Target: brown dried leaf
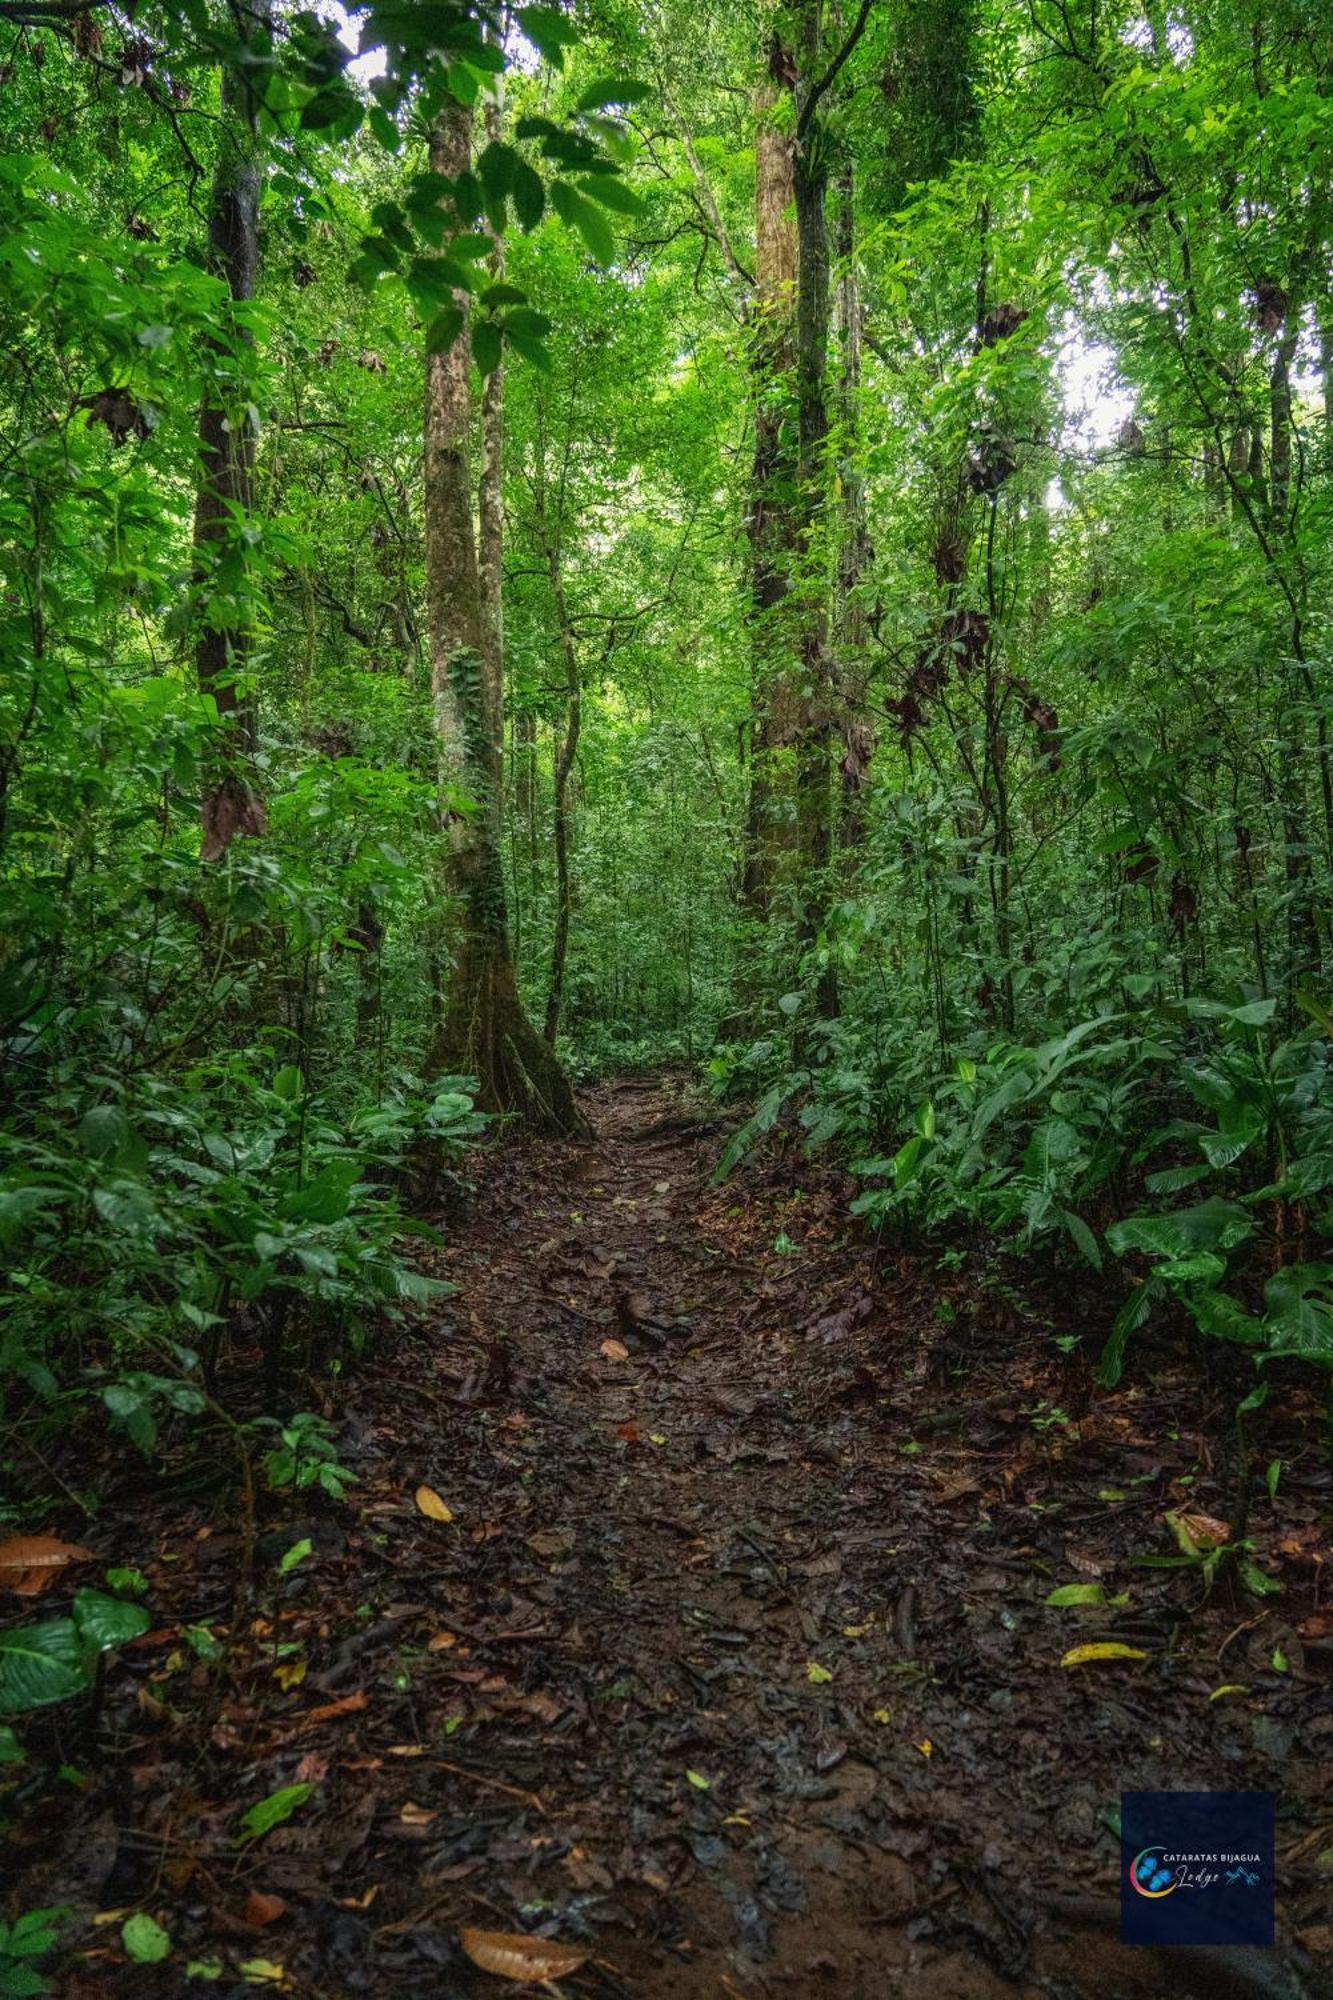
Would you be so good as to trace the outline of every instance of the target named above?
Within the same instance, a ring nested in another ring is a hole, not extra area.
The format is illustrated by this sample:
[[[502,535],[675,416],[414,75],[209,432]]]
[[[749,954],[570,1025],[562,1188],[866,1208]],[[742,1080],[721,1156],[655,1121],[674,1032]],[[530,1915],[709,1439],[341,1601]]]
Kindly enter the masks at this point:
[[[603,1358],[615,1362],[623,1362],[629,1359],[629,1351],[622,1341],[612,1338],[607,1338],[601,1343],[600,1352]]]
[[[72,1562],[96,1560],[93,1552],[80,1545],[70,1544],[48,1536],[26,1535],[9,1538],[0,1543],[0,1586],[20,1595],[37,1595],[48,1586],[63,1567]]]
[[[244,1918],[247,1923],[256,1927],[263,1927],[275,1921],[286,1913],[289,1905],[281,1898],[252,1888],[247,1896],[244,1908]]]
[[[526,1539],[526,1545],[533,1553],[546,1560],[560,1560],[571,1554],[575,1546],[574,1537],[564,1529],[554,1528],[539,1531]]]
[[[368,1698],[364,1689],[337,1700],[314,1708],[301,1717],[297,1726],[301,1729],[347,1714],[362,1710],[367,1706]]]
[[[1231,1540],[1231,1529],[1228,1524],[1202,1513],[1194,1512],[1180,1512],[1177,1517],[1193,1542],[1202,1547],[1221,1547]]]
[[[463,1927],[459,1930],[459,1941],[466,1955],[483,1970],[516,1983],[537,1984],[570,1976],[585,1963],[590,1953],[585,1949],[522,1935]]]

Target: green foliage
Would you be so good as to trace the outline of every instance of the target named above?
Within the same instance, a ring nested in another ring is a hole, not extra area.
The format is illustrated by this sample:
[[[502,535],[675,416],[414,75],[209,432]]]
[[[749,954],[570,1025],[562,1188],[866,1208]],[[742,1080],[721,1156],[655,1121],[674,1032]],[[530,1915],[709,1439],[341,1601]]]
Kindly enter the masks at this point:
[[[312,1783],[302,1782],[279,1788],[252,1807],[243,1815],[238,1836],[239,1844],[246,1845],[262,1837],[278,1825],[283,1823],[313,1795],[315,1788]]]
[[[85,1588],[77,1593],[69,1616],[0,1631],[0,1713],[16,1716],[87,1691],[92,1685],[99,1655],[122,1646],[149,1629],[150,1619],[143,1607]]]
[[[36,1961],[48,1955],[55,1947],[60,1927],[69,1914],[64,1908],[48,1908],[24,1912],[8,1923],[0,1921],[0,1995],[6,2000],[25,2000],[48,1993],[51,1989],[37,1967]]]
[[[262,1466],[267,1484],[275,1491],[291,1490],[300,1492],[316,1486],[332,1498],[341,1499],[356,1477],[338,1459],[336,1442],[328,1421],[311,1412],[300,1412],[281,1425],[274,1420],[261,1420],[278,1432],[279,1441],[265,1455]],[[281,1574],[302,1558],[288,1551]],[[304,1544],[306,1554],[310,1543]]]

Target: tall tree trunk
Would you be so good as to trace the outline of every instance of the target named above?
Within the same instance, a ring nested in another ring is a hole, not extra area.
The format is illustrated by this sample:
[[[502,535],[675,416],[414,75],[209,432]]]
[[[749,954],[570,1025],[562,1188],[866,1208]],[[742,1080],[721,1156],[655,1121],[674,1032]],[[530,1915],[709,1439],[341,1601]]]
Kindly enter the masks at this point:
[[[1290,503],[1293,447],[1293,410],[1290,374],[1299,339],[1299,319],[1297,309],[1293,304],[1288,311],[1287,330],[1277,345],[1270,377],[1270,507],[1274,525],[1280,533],[1285,530]]]
[[[858,460],[862,336],[861,303],[855,260],[854,175],[850,162],[839,172],[837,232],[838,277],[836,307],[840,354],[838,407],[840,508],[836,583],[835,638],[841,687],[843,754],[840,766],[841,788],[840,843],[850,857],[864,839],[864,778],[876,744],[868,712],[867,662],[868,620],[859,589],[871,558],[867,521],[865,486]]]
[[[546,1042],[554,1046],[561,1018],[572,909],[569,785],[576,759],[582,721],[580,672],[576,644],[563,583],[558,545],[552,541],[547,544],[546,557],[566,679],[566,722],[564,738],[556,750],[553,782],[554,804],[554,851],[556,871],[556,915],[544,1028]]]
[[[225,400],[220,387],[227,378],[229,358],[244,346],[245,338],[233,310],[229,314],[228,339],[215,347],[215,374],[201,406],[199,425],[201,468],[193,531],[193,582],[201,608],[195,665],[201,690],[212,696],[224,724],[220,753],[205,778],[201,814],[202,858],[217,861],[237,836],[263,833],[267,817],[253,778],[257,722],[254,692],[244,684],[254,634],[245,618],[214,609],[214,603],[240,598],[238,522],[253,508],[256,435],[245,386]],[[264,149],[257,130],[257,105],[245,71],[223,68],[218,151],[208,210],[208,252],[211,269],[226,282],[231,309],[255,297],[260,267],[258,225]],[[244,14],[252,30],[270,30],[273,0],[245,0]]]
[[[513,1114],[531,1129],[568,1133],[586,1130],[565,1074],[528,1020],[518,995],[509,943],[502,855],[502,769],[500,660],[487,624],[473,520],[469,452],[471,406],[469,345],[464,331],[446,351],[428,356],[424,434],[427,603],[432,689],[449,834],[444,887],[457,910],[452,968],[444,1012],[435,1037],[431,1060],[436,1071],[475,1076],[482,1108]],[[431,170],[454,181],[470,164],[472,109],[450,102],[431,129]]]
[[[801,942],[807,949],[813,947],[824,925],[832,856],[831,707],[827,571],[819,545],[826,498],[826,454],[829,426],[826,382],[830,312],[830,268],[827,217],[827,143],[816,113],[821,57],[821,0],[803,0],[795,14],[798,36],[796,85],[797,135],[793,164],[797,241],[797,301],[796,366],[798,446],[796,510],[799,560],[797,643],[802,696],[797,751],[797,821],[802,883]],[[830,963],[822,970],[817,987],[818,1010],[827,1017],[837,1012],[836,969]]]
[[[778,798],[777,751],[794,737],[796,693],[784,607],[790,585],[796,461],[791,411],[795,357],[796,241],[792,217],[794,197],[792,143],[777,114],[787,56],[774,37],[764,51],[765,71],[755,97],[756,272],[751,317],[751,368],[754,434],[752,486],[748,516],[752,633],[752,689],[747,820],[742,899],[749,914],[762,919],[769,914],[773,887],[791,840],[791,823]]]

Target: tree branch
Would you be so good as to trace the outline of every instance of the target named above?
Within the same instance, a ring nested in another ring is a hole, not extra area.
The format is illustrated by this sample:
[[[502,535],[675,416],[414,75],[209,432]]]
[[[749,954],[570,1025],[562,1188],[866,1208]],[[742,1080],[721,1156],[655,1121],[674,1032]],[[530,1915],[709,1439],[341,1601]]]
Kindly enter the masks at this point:
[[[798,142],[804,137],[819,102],[827,91],[852,53],[868,22],[874,0],[862,0],[858,17],[840,51],[830,64],[823,76],[812,88],[799,115],[795,136]]]

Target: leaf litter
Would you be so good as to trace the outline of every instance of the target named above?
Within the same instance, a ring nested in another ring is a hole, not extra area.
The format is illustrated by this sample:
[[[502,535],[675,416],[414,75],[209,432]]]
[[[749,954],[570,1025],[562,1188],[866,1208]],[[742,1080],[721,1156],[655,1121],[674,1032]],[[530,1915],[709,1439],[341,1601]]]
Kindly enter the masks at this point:
[[[478,1157],[474,1206],[446,1217],[438,1273],[457,1286],[428,1329],[376,1350],[347,1388],[340,1450],[358,1478],[346,1497],[265,1502],[276,1553],[312,1546],[232,1630],[236,1527],[206,1492],[168,1502],[133,1469],[106,1468],[96,1524],[52,1522],[47,1561],[0,1545],[0,1584],[92,1559],[142,1568],[154,1625],[111,1663],[98,1719],[60,1726],[82,1781],[14,1808],[24,1906],[70,1909],[69,1994],[162,2000],[216,1979],[339,2000],[474,1995],[555,1980],[566,1995],[881,1994],[900,1983],[925,2000],[1038,2000],[1039,1994],[1209,1992],[1205,1974],[1113,1943],[1118,1856],[1110,1825],[1121,1788],[1178,1789],[1222,1768],[1229,1788],[1281,1790],[1290,1928],[1318,1935],[1327,1831],[1318,1775],[1333,1729],[1318,1688],[1331,1641],[1318,1604],[1330,1482],[1298,1439],[1318,1432],[1308,1410],[1271,1398],[1261,1450],[1283,1461],[1281,1528],[1250,1520],[1255,1558],[1284,1594],[1256,1600],[1226,1568],[1201,1592],[1201,1565],[1135,1567],[1182,1535],[1210,1555],[1230,1533],[1225,1440],[1183,1357],[1159,1356],[1153,1389],[1106,1392],[1041,1334],[1041,1302],[1014,1325],[975,1282],[848,1237],[843,1177],[776,1154],[715,1187],[716,1129],[694,1129],[684,1085],[594,1093],[595,1142],[540,1148],[504,1141]],[[110,1906],[144,1913],[133,1942],[91,1918]],[[800,1257],[775,1250],[799,1217]]]

